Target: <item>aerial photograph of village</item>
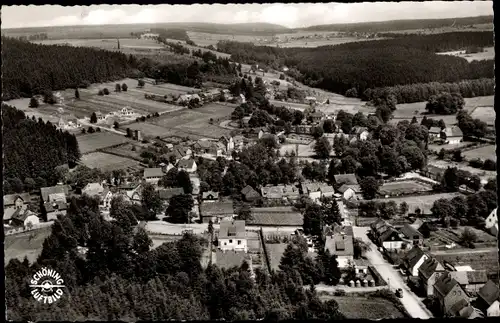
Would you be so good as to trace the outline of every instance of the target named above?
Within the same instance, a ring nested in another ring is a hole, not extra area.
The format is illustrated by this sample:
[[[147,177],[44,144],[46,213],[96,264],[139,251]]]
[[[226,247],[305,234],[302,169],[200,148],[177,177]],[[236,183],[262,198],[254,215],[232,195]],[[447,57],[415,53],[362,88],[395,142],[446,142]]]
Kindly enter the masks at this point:
[[[6,320],[12,321],[267,320],[347,319],[450,318],[474,319],[500,316],[496,146],[493,1],[455,1],[404,2],[196,5],[1,6],[2,75],[3,213]]]

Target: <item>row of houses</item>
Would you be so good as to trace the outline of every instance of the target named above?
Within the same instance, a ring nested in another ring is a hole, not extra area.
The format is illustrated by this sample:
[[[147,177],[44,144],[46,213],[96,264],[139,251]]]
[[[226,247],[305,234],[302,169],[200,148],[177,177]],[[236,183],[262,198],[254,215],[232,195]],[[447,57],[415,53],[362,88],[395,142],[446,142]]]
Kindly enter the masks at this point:
[[[424,235],[418,230],[421,226],[420,221],[414,224],[405,223],[401,228],[397,228],[386,221],[381,219],[379,219],[370,225],[372,237],[373,237],[377,244],[385,250],[390,251],[402,250],[405,249],[410,248],[415,245],[423,245]]]

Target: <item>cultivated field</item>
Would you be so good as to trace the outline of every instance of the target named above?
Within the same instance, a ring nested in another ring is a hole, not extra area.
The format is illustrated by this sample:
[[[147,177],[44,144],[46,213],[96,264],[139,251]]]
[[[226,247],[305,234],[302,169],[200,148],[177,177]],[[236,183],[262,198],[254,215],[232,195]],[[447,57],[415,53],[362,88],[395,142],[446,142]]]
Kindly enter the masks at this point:
[[[472,118],[481,120],[491,126],[494,126],[495,122],[496,114],[493,105],[492,106],[486,107],[478,107],[473,110],[470,114]]]
[[[479,158],[483,160],[490,159],[495,160],[495,162],[497,158],[496,153],[496,146],[494,145],[490,145],[479,148],[462,152],[462,155],[468,160],[476,158]]]
[[[450,240],[458,244],[461,242],[461,235],[466,228],[472,231],[476,234],[477,238],[476,242],[479,243],[488,242],[492,242],[496,241],[496,237],[484,231],[475,228],[470,226],[462,226],[464,227],[450,228],[442,229],[433,233],[437,235],[442,237],[446,240]]]
[[[495,55],[494,48],[492,47],[486,47],[485,49],[484,47],[484,52],[470,54],[466,54],[465,51],[459,51],[441,52],[436,54],[441,55],[447,55],[460,57],[464,58],[469,62],[476,60],[476,61],[483,60],[491,60],[495,59]]]
[[[51,234],[51,227],[41,229],[34,230],[27,232],[13,235],[5,236],[4,245],[4,253],[5,251],[4,260],[5,260],[4,265],[7,265],[10,260],[16,258],[23,262],[25,255],[32,264],[41,253],[45,239]]]
[[[253,43],[257,41],[257,39],[271,39],[271,36],[254,36],[242,35],[220,34],[214,34],[198,32],[194,32],[188,31],[188,35],[190,39],[196,43],[197,45],[205,47],[211,45],[215,47],[219,41],[226,40],[236,41],[241,42],[251,42]]]
[[[68,45],[76,47],[92,47],[109,50],[119,50],[118,48],[117,39],[61,39],[57,40],[53,40],[33,41],[35,43],[46,45]],[[120,49],[154,49],[158,50],[166,48],[163,44],[159,44],[154,40],[131,38],[120,38]]]
[[[84,154],[108,147],[128,142],[129,140],[125,136],[121,136],[117,134],[106,132],[101,132],[97,133],[89,134],[82,135],[77,137],[80,150],[81,153]]]
[[[429,214],[434,202],[439,199],[443,198],[450,199],[456,196],[460,196],[460,193],[443,193],[439,194],[428,195],[414,196],[410,196],[391,198],[377,199],[373,201],[384,202],[394,201],[399,206],[403,201],[407,203],[409,207],[409,212],[413,213],[419,207],[422,213]]]
[[[427,191],[433,190],[431,186],[415,181],[397,181],[399,182],[386,183],[381,186],[379,191],[381,195],[402,194],[408,194]]]
[[[94,152],[82,156],[81,161],[82,164],[90,168],[98,168],[104,171],[120,169],[137,169],[140,163],[132,159],[117,156],[101,152]]]
[[[347,319],[361,319],[376,320],[385,319],[404,318],[405,316],[391,301],[381,298],[357,296],[337,296],[324,295],[320,296],[322,300],[326,301],[330,299],[334,299],[338,303],[340,312],[344,314]]]
[[[120,146],[108,149],[106,149],[102,152],[107,152],[116,153],[122,155],[129,156],[134,159],[134,158],[141,159],[140,155],[141,149],[140,145],[130,144],[126,144]],[[132,147],[136,147],[134,152],[132,148]]]

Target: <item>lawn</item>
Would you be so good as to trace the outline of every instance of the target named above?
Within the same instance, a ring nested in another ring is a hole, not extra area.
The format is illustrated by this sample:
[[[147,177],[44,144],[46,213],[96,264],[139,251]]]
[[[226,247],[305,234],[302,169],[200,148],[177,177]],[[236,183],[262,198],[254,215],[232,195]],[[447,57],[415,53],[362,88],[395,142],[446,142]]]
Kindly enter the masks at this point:
[[[379,192],[384,195],[398,194],[402,194],[406,193],[407,194],[420,192],[429,191],[433,188],[420,182],[414,181],[397,181],[399,182],[386,183],[381,186]]]
[[[120,146],[108,149],[106,149],[102,152],[107,152],[116,153],[122,155],[128,156],[131,158],[136,158],[141,159],[140,155],[141,151],[141,147],[139,145],[135,145],[131,143],[131,144],[122,145]],[[132,151],[132,147],[136,147],[136,151]]]
[[[409,212],[413,213],[417,207],[421,209],[424,214],[430,214],[430,209],[432,208],[434,201],[443,198],[450,199],[456,196],[460,196],[463,194],[457,193],[443,193],[439,194],[428,195],[414,196],[410,196],[390,198],[372,200],[379,202],[384,202],[393,201],[400,205],[403,201],[407,203],[409,207]]]
[[[16,258],[22,261],[26,255],[31,264],[33,263],[41,253],[45,239],[51,234],[51,227],[46,227],[46,228],[34,230],[32,231],[13,235],[5,236],[4,243],[4,253],[5,251],[4,260],[4,266],[7,265],[10,260]]]
[[[436,54],[441,55],[448,55],[460,57],[464,58],[469,62],[476,60],[476,61],[483,60],[493,60],[495,59],[495,55],[494,48],[492,47],[486,47],[485,49],[484,47],[484,52],[470,54],[466,54],[465,51],[461,51],[441,52]]]
[[[84,154],[108,147],[128,142],[129,140],[125,136],[121,136],[117,134],[103,131],[102,132],[82,135],[77,137],[80,150],[81,153]]]
[[[143,137],[151,137],[156,138],[157,136],[162,137],[169,136],[167,135],[173,134],[172,129],[169,129],[164,127],[158,126],[154,124],[150,122],[135,122],[122,127],[125,128],[129,128],[133,130],[139,130],[141,133]]]
[[[470,114],[472,118],[481,120],[482,121],[487,123],[488,125],[493,126],[495,123],[496,114],[493,105],[491,106],[479,106],[473,110]]]
[[[104,171],[119,169],[137,169],[140,163],[132,159],[113,155],[101,152],[94,152],[82,156],[81,163],[90,168],[98,168]]]
[[[284,243],[280,243],[272,244],[267,243],[266,246],[267,251],[270,259],[270,264],[272,269],[275,270],[279,270],[279,265],[283,254],[288,244]]]
[[[298,145],[298,152],[297,156],[302,157],[310,157],[315,156],[314,148],[314,142],[308,145],[301,144],[295,145],[297,144],[282,144],[280,148],[280,152],[281,156],[284,156],[287,151],[290,155],[292,152],[296,152],[296,148]]]
[[[405,318],[405,315],[389,300],[383,298],[356,296],[336,296],[324,295],[320,298],[325,301],[333,299],[338,303],[340,312],[345,315],[347,319],[364,319],[375,320],[386,319]]]
[[[471,160],[469,159],[479,158],[483,160],[490,159],[495,160],[495,162],[497,158],[496,153],[496,146],[494,145],[489,145],[487,146],[486,146],[475,149],[462,152],[462,154],[466,159]]]

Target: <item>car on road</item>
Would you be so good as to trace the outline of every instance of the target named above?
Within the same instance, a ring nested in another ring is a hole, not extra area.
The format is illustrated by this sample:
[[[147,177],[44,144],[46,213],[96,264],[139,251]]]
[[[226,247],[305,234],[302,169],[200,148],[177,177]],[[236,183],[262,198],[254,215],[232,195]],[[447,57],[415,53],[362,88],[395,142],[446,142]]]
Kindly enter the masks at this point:
[[[402,288],[398,288],[395,293],[395,294],[398,298],[402,298],[403,296],[403,292]]]

